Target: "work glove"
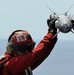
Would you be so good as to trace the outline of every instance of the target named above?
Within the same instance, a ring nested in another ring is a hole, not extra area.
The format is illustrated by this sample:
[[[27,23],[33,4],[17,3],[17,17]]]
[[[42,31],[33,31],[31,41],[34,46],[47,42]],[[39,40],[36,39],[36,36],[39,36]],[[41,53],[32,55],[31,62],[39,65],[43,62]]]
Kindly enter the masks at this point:
[[[72,25],[74,26],[74,20],[71,20]]]
[[[51,19],[47,19],[48,31],[53,33],[54,34],[58,33],[57,32],[57,28],[55,26],[55,21],[57,20]]]

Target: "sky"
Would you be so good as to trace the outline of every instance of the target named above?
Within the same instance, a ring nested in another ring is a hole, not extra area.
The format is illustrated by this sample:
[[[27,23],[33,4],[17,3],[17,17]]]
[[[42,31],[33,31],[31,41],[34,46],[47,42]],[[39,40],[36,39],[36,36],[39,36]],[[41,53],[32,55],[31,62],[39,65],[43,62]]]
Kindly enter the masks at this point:
[[[38,40],[42,39],[47,32],[48,31],[47,20],[48,19],[50,14],[53,13],[45,6],[48,5],[54,12],[59,13],[64,13],[69,9],[72,4],[74,4],[74,0],[0,0],[0,39],[6,38],[7,39],[10,34],[15,30],[21,29],[26,30],[30,33],[33,39],[40,39]],[[58,35],[58,40],[59,40],[57,44],[55,48],[56,49],[52,51],[52,53],[49,57],[41,66],[37,68],[34,72],[35,75],[46,75],[47,72],[47,75],[74,75],[74,65],[73,67],[74,63],[73,59],[74,55],[73,49],[74,45],[73,47],[73,42],[70,42],[72,41],[74,40],[74,34],[70,33],[72,32],[66,33],[61,33],[61,31]],[[70,9],[69,13],[74,13],[74,6]],[[61,40],[72,40],[69,42],[63,41],[62,42],[61,44],[59,41]],[[4,45],[0,44],[3,46],[0,50],[4,49]],[[0,43],[3,43],[1,40]],[[49,60],[51,61],[46,61]],[[50,66],[47,65],[49,64]],[[5,41],[4,42],[5,44]]]
[[[33,75],[74,75],[74,57],[73,59],[74,55],[74,41],[68,41],[64,40],[66,41],[59,41],[61,40],[57,41],[57,43],[51,53],[48,57],[40,66],[35,69],[33,73],[35,74]]]
[[[74,0],[0,0],[0,38],[5,38],[7,39],[10,34],[15,30],[20,29],[27,30],[31,35],[33,39],[42,39],[43,37],[47,32],[48,31],[47,20],[48,19],[50,14],[53,13],[45,6],[48,5],[54,12],[59,13],[63,13],[67,11],[71,6],[74,2]],[[74,34],[70,33],[65,33],[67,34],[61,33],[59,33],[58,36],[59,40],[73,40],[74,38]],[[73,6],[69,12],[70,13],[74,13],[73,8],[74,10],[74,8]]]

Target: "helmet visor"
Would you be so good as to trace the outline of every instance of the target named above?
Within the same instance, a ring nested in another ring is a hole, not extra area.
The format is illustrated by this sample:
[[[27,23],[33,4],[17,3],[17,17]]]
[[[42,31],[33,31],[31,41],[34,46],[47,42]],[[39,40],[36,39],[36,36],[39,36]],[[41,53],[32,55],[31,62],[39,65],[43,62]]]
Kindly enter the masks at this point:
[[[34,49],[36,43],[34,42],[26,44],[14,45],[12,45],[14,44],[8,45],[14,49],[14,51],[25,52],[26,50],[30,52],[31,51]]]

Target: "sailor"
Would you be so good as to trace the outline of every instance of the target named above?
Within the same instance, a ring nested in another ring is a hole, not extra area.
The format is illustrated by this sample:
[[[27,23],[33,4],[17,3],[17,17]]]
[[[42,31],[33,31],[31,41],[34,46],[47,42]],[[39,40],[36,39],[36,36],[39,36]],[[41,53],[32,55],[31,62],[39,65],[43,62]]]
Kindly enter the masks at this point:
[[[33,75],[32,71],[38,67],[48,56],[51,52],[55,45],[57,41],[57,34],[54,38],[54,36],[57,32],[57,29],[55,27],[54,22],[51,22],[51,20],[47,20],[48,27],[48,31],[44,37],[36,47],[35,46],[35,42],[32,38],[32,37],[29,33],[28,31],[24,30],[16,30],[12,32],[8,39],[8,42],[6,48],[6,52],[4,53],[5,57],[9,57],[10,58],[4,65],[2,71],[2,75]]]

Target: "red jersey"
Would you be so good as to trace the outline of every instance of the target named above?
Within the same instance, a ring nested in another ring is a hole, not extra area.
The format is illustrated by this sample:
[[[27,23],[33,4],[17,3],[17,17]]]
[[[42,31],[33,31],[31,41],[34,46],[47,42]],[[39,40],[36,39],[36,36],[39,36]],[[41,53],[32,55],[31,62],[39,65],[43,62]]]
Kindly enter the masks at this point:
[[[44,37],[36,47],[36,49],[35,47],[32,51],[25,55],[13,57],[9,58],[11,59],[7,61],[5,65],[6,65],[6,66],[9,71],[9,73],[10,71],[12,75],[32,75],[32,70],[33,70],[41,64],[48,55],[49,55],[53,48],[57,40],[57,37],[56,37],[53,39],[52,39],[54,35],[51,33],[47,33]],[[2,75],[11,75],[9,74],[8,73],[4,67],[3,68]],[[10,55],[7,53],[5,53],[5,55]]]

